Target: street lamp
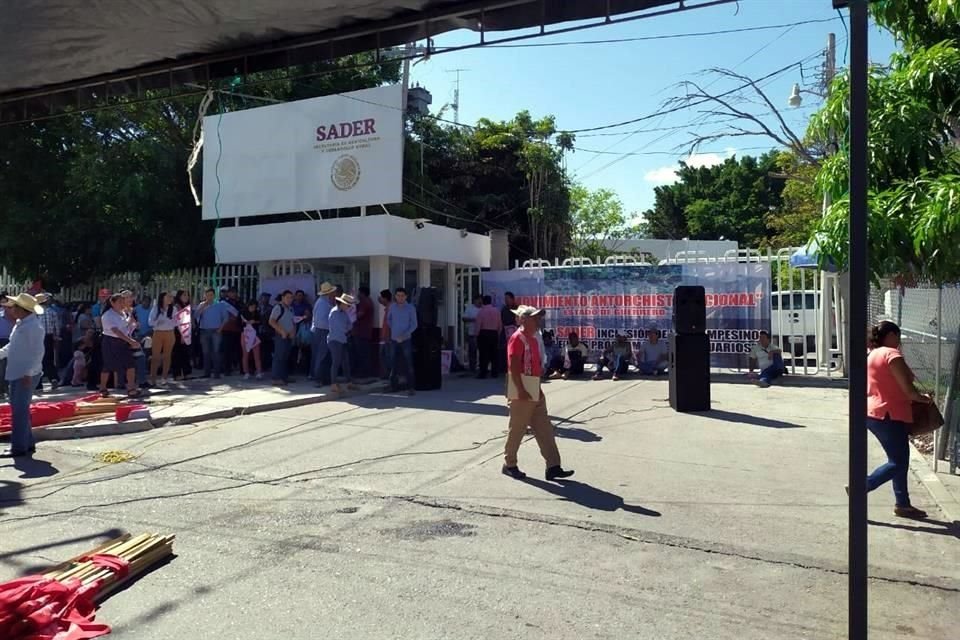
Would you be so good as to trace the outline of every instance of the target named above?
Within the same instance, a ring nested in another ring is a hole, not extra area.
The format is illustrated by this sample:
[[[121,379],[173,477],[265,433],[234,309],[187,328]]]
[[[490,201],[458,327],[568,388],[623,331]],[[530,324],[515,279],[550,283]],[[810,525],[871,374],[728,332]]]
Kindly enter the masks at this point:
[[[797,108],[801,106],[802,102],[802,98],[800,92],[800,86],[796,82],[793,86],[791,94],[788,100],[788,105],[792,108]]]

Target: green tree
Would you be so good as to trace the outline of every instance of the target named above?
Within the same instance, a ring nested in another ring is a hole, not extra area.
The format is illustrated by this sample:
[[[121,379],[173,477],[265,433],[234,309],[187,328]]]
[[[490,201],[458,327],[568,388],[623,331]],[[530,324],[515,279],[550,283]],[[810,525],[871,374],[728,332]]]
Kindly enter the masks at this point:
[[[768,214],[766,220],[769,236],[769,243],[772,247],[779,248],[806,245],[810,240],[822,216],[823,208],[823,198],[815,184],[817,167],[792,152],[782,152],[778,158],[778,163],[782,168],[782,176],[785,180],[781,206]]]
[[[628,237],[635,231],[624,212],[622,203],[614,192],[607,189],[589,190],[581,185],[574,185],[570,191],[570,211],[572,231],[570,241],[569,256],[597,257],[604,258],[617,252],[615,248],[608,247],[608,242]]]
[[[777,153],[771,152],[759,157],[729,158],[719,165],[708,167],[693,167],[681,162],[677,183],[656,188],[654,208],[644,213],[644,229],[647,235],[657,238],[726,239],[735,240],[743,245],[755,247],[767,244],[772,236],[767,224],[768,215],[782,206],[783,181],[775,176],[781,171]]]
[[[484,233],[494,228],[509,230],[511,240],[512,259],[542,258],[551,259],[565,255],[571,233],[569,180],[563,165],[563,155],[572,145],[572,138],[563,146],[551,142],[557,133],[553,117],[535,119],[525,110],[511,120],[498,122],[483,118],[472,128],[449,126],[430,118],[414,118],[411,124],[412,138],[407,147],[407,176],[415,176],[405,180],[407,205],[399,210],[406,215],[428,214],[429,218],[461,224],[469,230]],[[423,155],[422,171],[420,164],[421,144]]]
[[[200,97],[171,99],[155,92],[146,94],[155,100],[137,104],[122,100],[109,109],[23,125],[0,127],[0,206],[4,224],[0,226],[0,254],[3,265],[21,277],[43,277],[51,287],[86,281],[95,275],[121,271],[139,271],[143,276],[168,269],[211,264],[214,260],[212,239],[216,223],[202,220],[189,189],[186,163],[192,144]],[[224,90],[286,101],[376,86],[399,79],[399,64],[375,65],[372,54],[363,54],[336,61],[297,66],[283,71],[254,74],[223,86]],[[209,114],[263,105],[262,101],[220,93]]]
[[[871,259],[869,269],[875,279],[894,275],[925,276],[939,282],[960,280],[960,152],[956,146],[957,124],[960,120],[960,4],[952,0],[900,0],[875,3],[872,9],[877,22],[889,29],[903,45],[903,52],[894,54],[888,67],[871,69],[869,81],[870,110],[869,131],[870,211],[868,237]],[[825,162],[817,176],[817,184],[835,200],[819,228],[824,257],[846,266],[848,255],[849,202],[847,198],[849,155],[843,143],[839,151]],[[831,131],[848,131],[849,75],[843,74],[835,80],[829,100],[811,121],[808,137],[824,140]]]

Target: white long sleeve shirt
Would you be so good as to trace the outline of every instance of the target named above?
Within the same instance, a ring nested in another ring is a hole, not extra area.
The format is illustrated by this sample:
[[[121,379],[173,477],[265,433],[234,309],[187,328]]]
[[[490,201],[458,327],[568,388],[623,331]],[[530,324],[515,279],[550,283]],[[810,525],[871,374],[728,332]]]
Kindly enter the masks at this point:
[[[151,311],[149,318],[150,325],[154,331],[163,331],[174,330],[177,324],[175,312],[170,318],[165,312],[161,313],[158,307],[154,306]]]
[[[45,332],[44,327],[37,315],[31,314],[16,322],[10,336],[10,342],[0,350],[0,359],[7,359],[6,380],[13,381],[23,378],[28,375],[35,376],[42,372],[42,363],[44,352],[44,342]]]

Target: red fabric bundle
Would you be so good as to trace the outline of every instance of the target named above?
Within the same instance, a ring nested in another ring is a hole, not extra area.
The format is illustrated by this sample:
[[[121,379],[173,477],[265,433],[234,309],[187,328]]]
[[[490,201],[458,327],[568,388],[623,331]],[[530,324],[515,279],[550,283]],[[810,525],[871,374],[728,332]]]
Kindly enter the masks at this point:
[[[0,584],[0,638],[7,640],[87,640],[111,633],[109,625],[95,622],[95,598],[101,586],[100,580],[84,586],[78,579],[69,579],[63,582],[40,576],[30,576]],[[121,578],[129,574],[129,563],[121,557],[107,554],[97,554],[79,559],[89,561],[96,566],[108,569]]]
[[[34,428],[50,425],[58,421],[75,417],[77,409],[77,404],[83,402],[90,402],[99,398],[98,393],[75,400],[56,402],[35,402],[30,405],[31,423]],[[9,404],[0,405],[0,433],[9,432],[12,428],[11,408]]]

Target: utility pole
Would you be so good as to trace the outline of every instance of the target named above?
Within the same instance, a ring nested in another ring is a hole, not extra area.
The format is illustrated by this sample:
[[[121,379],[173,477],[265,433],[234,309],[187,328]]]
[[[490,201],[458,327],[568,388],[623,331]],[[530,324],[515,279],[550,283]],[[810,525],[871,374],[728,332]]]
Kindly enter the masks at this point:
[[[832,282],[825,271],[820,272],[820,304],[818,321],[819,325],[817,351],[819,355],[819,366],[829,369],[831,362],[833,314],[833,304],[842,307],[840,299],[834,299]],[[828,35],[822,81],[823,85],[823,95],[829,99],[832,82],[836,74],[836,38],[833,32]],[[842,327],[838,322],[837,330],[838,334],[838,347],[841,347],[841,361],[846,369],[847,363],[845,348],[846,342],[840,334]],[[826,216],[832,202],[829,193],[824,193],[822,207],[822,216]]]
[[[448,73],[455,73],[456,76],[453,101],[452,106],[454,113],[454,120],[458,125],[460,121],[460,76],[461,72],[469,71],[469,69],[458,68],[447,70]]]

